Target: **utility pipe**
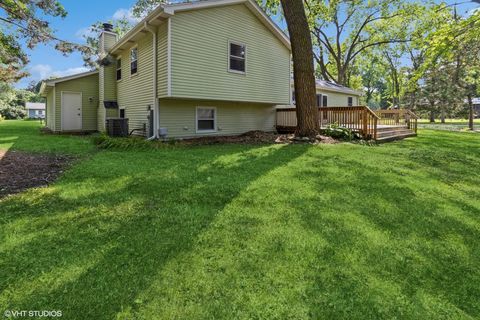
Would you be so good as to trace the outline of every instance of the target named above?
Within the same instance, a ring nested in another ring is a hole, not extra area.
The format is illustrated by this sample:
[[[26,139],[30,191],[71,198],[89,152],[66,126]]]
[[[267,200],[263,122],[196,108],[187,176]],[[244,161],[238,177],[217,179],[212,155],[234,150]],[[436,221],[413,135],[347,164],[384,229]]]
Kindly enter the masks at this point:
[[[144,24],[144,28],[152,34],[153,54],[153,101],[153,136],[149,137],[148,140],[156,139],[160,136],[158,134],[159,122],[159,111],[158,94],[158,90],[157,72],[158,68],[157,57],[157,33],[155,29],[145,21]]]

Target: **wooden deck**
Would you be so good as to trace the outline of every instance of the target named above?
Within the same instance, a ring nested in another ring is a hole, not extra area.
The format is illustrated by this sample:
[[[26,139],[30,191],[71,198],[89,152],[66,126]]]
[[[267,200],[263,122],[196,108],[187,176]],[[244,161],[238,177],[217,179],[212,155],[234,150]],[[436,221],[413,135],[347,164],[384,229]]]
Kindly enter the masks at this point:
[[[318,108],[321,129],[325,128],[330,125],[335,124],[358,133],[365,139],[371,139],[379,141],[389,141],[417,135],[417,116],[408,110],[383,110],[373,111],[365,106],[342,107],[332,107]],[[285,133],[290,133],[295,131],[297,125],[296,108],[278,108],[276,112],[276,128],[278,132]]]

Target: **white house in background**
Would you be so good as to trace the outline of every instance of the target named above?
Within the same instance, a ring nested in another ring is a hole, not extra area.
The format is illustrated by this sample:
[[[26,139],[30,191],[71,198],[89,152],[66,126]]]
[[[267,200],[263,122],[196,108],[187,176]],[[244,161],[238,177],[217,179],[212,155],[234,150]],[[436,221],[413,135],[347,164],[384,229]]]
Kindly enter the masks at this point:
[[[45,103],[41,103],[27,102],[26,105],[27,118],[36,119],[44,119],[45,117]]]
[[[360,97],[364,93],[332,82],[316,79],[316,104],[318,107],[339,106],[356,106],[360,105]],[[293,78],[292,81],[291,86],[292,94],[291,93],[292,100],[292,105],[295,105],[295,96]]]

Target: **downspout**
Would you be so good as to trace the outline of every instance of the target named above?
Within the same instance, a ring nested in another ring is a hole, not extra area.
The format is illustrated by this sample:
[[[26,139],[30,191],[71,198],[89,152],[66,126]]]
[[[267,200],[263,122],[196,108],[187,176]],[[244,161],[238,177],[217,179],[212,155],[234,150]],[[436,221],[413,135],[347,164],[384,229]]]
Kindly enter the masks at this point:
[[[153,136],[149,137],[148,140],[158,139],[159,115],[158,91],[157,71],[158,67],[157,59],[157,34],[155,29],[150,26],[146,21],[144,24],[145,29],[152,34],[153,50],[153,96]]]

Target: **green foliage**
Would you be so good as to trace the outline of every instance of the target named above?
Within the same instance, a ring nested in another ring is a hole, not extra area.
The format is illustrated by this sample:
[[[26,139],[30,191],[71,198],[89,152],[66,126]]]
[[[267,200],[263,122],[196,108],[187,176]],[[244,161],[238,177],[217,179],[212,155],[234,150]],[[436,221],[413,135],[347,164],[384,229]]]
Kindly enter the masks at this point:
[[[353,131],[347,128],[340,127],[338,124],[330,124],[326,128],[322,130],[322,133],[333,138],[338,139],[350,141],[358,137]]]
[[[32,151],[55,152],[74,153],[80,160],[54,184],[0,200],[0,282],[5,289],[0,293],[0,310],[42,310],[47,307],[61,309],[65,319],[450,319],[480,319],[479,219],[480,171],[472,170],[480,161],[478,137],[471,134],[421,130],[419,137],[372,148],[356,144],[312,145],[220,145],[190,148],[175,148],[150,152],[105,150],[94,152],[82,145],[88,138],[38,134],[38,125],[30,123],[4,121],[0,126],[0,143]]]
[[[119,137],[110,137],[105,134],[101,134],[93,137],[93,142],[99,149],[112,150],[154,150],[169,147],[166,144],[158,141],[147,141],[145,138],[132,136],[123,138]]]
[[[23,119],[26,115],[26,111],[24,108],[20,107],[4,106],[0,105],[0,115],[4,118],[8,120],[15,119]]]
[[[6,119],[22,119],[26,116],[26,112],[25,107],[26,102],[41,102],[45,99],[37,94],[29,90],[17,89],[6,83],[0,83],[0,114]]]
[[[89,47],[62,40],[56,37],[47,19],[49,17],[57,17],[64,18],[67,14],[63,6],[57,0],[44,0],[40,1],[28,0],[21,0],[17,1],[9,0],[2,0],[0,3],[0,32],[0,82],[15,82],[29,74],[23,69],[28,62],[28,58],[20,45],[20,40],[24,41],[29,49],[33,49],[40,43],[54,42],[56,49],[66,54],[77,50],[82,52],[92,50]]]
[[[103,23],[106,21],[98,21],[90,26],[89,33],[83,35],[88,47],[93,49],[90,51],[86,51],[82,52],[82,58],[84,62],[84,65],[93,68],[99,68],[98,60],[105,58],[105,56],[101,57],[99,54],[99,36],[103,28]],[[130,30],[133,26],[125,17],[124,18],[112,21],[108,21],[113,25],[113,31],[120,37],[121,37]]]

